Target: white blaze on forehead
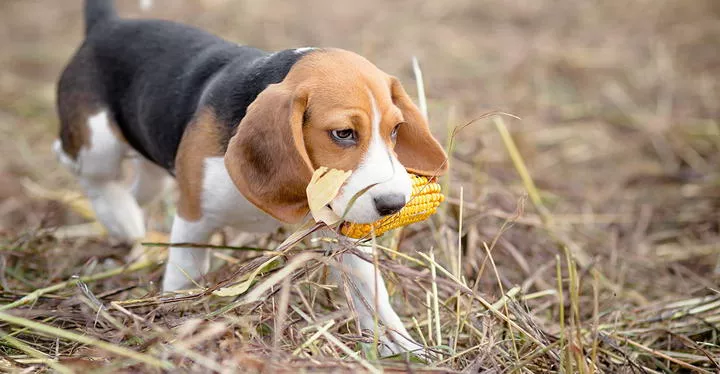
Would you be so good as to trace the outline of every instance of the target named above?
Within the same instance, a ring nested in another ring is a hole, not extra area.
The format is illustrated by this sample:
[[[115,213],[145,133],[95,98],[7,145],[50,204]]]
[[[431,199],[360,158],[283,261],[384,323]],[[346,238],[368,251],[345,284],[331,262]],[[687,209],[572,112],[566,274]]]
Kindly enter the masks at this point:
[[[349,221],[363,223],[373,222],[381,217],[375,208],[374,198],[380,196],[388,194],[401,194],[405,196],[405,201],[409,200],[411,189],[411,181],[405,169],[388,147],[380,132],[382,117],[372,91],[368,88],[368,93],[371,105],[371,132],[367,150],[361,162],[346,183],[341,193],[330,204],[335,213],[342,216],[354,195],[371,185],[374,185],[367,191],[358,197],[345,217]]]
[[[381,115],[377,106],[377,104],[370,90],[368,93],[370,98],[372,111],[371,126],[372,132],[368,150],[363,164],[369,164],[374,167],[379,179],[381,180],[391,178],[393,173],[394,164],[391,159],[392,157],[391,153],[383,139],[380,133]]]
[[[300,47],[302,48],[297,48],[293,51],[297,54],[301,54],[315,49],[314,47]]]

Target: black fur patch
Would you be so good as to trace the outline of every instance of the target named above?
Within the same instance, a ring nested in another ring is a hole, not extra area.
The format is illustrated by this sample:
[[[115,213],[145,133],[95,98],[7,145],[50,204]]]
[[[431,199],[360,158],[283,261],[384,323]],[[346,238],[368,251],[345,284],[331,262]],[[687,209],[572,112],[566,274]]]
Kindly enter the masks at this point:
[[[245,114],[248,106],[268,85],[282,81],[292,67],[304,54],[290,49],[272,54],[250,47],[240,46],[193,27],[162,20],[129,20],[109,16],[94,24],[84,43],[63,75],[66,88],[77,86],[76,82],[84,82],[84,86],[102,100],[99,106],[108,108],[130,145],[145,157],[172,172],[179,143],[186,127],[200,108],[210,106],[227,133],[226,146],[230,136]],[[93,74],[89,88],[82,71],[70,70],[70,66],[89,66]],[[58,95],[64,94],[62,84]]]

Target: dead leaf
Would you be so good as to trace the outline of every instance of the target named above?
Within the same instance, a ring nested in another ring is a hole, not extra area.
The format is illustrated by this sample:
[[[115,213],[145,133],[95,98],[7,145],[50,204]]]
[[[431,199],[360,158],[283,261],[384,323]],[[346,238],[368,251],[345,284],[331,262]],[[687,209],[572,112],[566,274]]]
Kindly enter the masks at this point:
[[[262,272],[271,270],[281,265],[281,261],[278,262],[279,256],[273,256],[248,275],[242,277],[243,281],[232,286],[221,288],[213,292],[214,295],[222,297],[228,297],[237,296],[245,293],[255,281],[257,276]]]
[[[314,172],[310,182],[306,188],[306,192],[311,213],[316,222],[324,222],[326,225],[331,226],[341,221],[341,218],[330,209],[328,205],[337,195],[345,182],[350,176],[352,172],[335,169],[329,169],[326,167],[320,167]]]

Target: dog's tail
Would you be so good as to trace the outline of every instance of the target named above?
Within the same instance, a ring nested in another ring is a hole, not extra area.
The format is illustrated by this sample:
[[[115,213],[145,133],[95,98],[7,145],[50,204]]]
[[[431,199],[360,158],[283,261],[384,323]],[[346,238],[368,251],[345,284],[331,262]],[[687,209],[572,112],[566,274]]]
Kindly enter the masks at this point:
[[[113,0],[85,0],[85,7],[84,11],[85,15],[86,35],[89,34],[93,27],[109,19],[116,17],[116,14]]]

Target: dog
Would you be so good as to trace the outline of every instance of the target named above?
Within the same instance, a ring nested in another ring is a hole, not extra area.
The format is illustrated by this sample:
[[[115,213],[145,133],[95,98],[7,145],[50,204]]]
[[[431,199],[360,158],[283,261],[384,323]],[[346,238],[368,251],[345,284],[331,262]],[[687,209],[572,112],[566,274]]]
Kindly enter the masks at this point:
[[[424,175],[440,175],[445,171],[447,155],[430,131],[427,122],[396,78],[387,74],[359,55],[345,50],[329,48],[298,48],[271,53],[247,46],[241,46],[192,27],[168,21],[119,18],[112,0],[85,0],[85,39],[60,76],[56,99],[61,132],[53,147],[59,159],[77,178],[97,216],[111,236],[131,242],[145,237],[142,207],[164,191],[167,180],[175,179],[180,193],[170,237],[171,243],[204,243],[219,229],[230,225],[247,232],[272,232],[283,223],[297,223],[308,215],[306,188],[315,169],[322,166],[353,172],[329,207],[350,222],[368,223],[401,210],[411,195],[409,172]],[[371,263],[345,253],[339,258],[352,284],[352,299],[361,329],[374,329],[374,314],[386,329],[381,338],[383,355],[425,349],[412,339],[390,304],[384,282]],[[207,249],[170,246],[163,282],[163,291],[183,290],[209,271],[209,254]],[[132,156],[136,171],[131,187],[120,181],[122,160]],[[371,307],[377,299],[377,310]]]

